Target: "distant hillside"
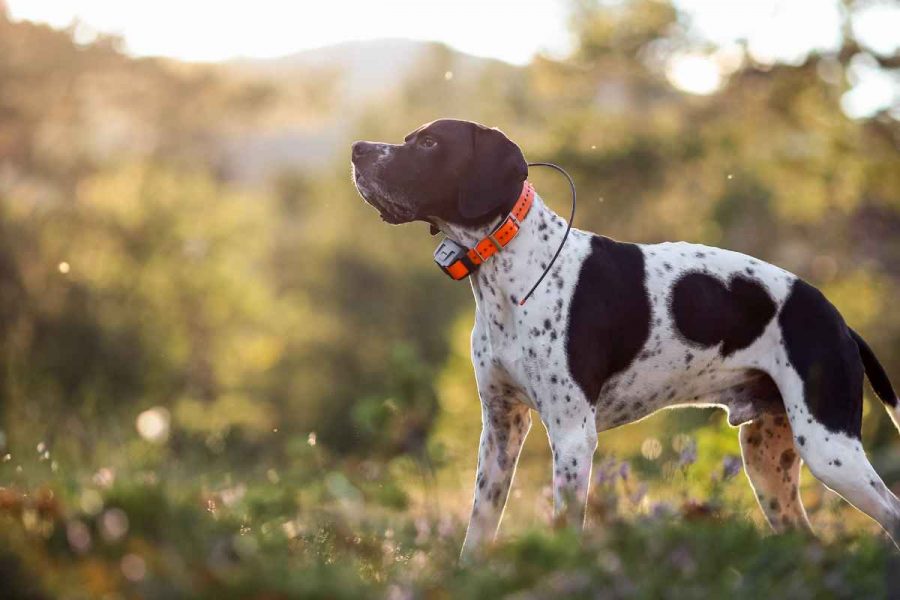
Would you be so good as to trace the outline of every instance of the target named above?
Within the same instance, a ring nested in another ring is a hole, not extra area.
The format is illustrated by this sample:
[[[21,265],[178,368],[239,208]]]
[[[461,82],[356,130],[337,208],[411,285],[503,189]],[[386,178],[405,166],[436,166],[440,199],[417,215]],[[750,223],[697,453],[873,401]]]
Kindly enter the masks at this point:
[[[441,63],[457,77],[468,79],[477,77],[486,67],[499,65],[514,70],[519,68],[496,60],[477,57],[459,52],[439,43],[397,39],[382,39],[369,41],[349,42],[305,51],[272,59],[239,59],[223,63],[221,68],[237,77],[263,80],[281,91],[289,88],[293,82],[314,77],[323,80],[322,96],[328,100],[325,114],[318,114],[315,119],[304,119],[301,115],[281,106],[274,127],[250,131],[229,137],[227,143],[230,173],[239,179],[257,180],[284,166],[316,167],[331,161],[340,144],[346,141],[353,118],[367,105],[374,101],[383,101],[401,88],[404,81],[419,68],[425,68],[429,59],[440,55]]]
[[[403,78],[429,49],[439,46],[439,44],[400,39],[386,39],[372,41],[343,43],[300,52],[272,59],[238,59],[225,64],[247,74],[272,77],[294,76],[313,70],[329,70],[340,74],[345,95],[351,97],[376,93]]]
[[[393,39],[353,42],[309,50],[274,59],[241,59],[211,65],[158,58],[133,58],[122,52],[119,39],[105,36],[88,45],[76,45],[68,31],[26,21],[10,21],[0,0],[0,163],[11,159],[24,166],[36,156],[49,163],[41,167],[64,174],[84,168],[83,162],[95,164],[141,159],[152,154],[213,157],[223,177],[257,183],[280,169],[314,170],[333,161],[337,152],[345,152],[358,116],[375,105],[388,107],[414,73],[435,75],[443,81],[445,71],[453,71],[454,88],[474,93],[487,68],[502,72],[519,68],[497,61],[469,56],[437,43]]]

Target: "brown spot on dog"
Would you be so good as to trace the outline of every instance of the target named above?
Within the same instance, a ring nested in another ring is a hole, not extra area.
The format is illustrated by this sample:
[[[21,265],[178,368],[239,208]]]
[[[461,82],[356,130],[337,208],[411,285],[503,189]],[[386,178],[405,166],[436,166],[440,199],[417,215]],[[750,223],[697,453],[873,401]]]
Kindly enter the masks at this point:
[[[790,448],[781,453],[780,460],[780,464],[785,471],[792,467],[796,459],[796,452]]]

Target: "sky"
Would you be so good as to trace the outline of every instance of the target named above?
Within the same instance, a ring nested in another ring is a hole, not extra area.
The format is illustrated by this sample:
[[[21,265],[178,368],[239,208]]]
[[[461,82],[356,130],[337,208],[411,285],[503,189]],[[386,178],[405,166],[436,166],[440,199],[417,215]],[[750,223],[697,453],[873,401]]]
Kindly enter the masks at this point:
[[[560,57],[572,46],[567,28],[568,0],[325,0],[255,0],[251,3],[209,0],[6,0],[13,18],[44,22],[56,27],[75,25],[76,39],[88,43],[98,31],[122,36],[127,52],[139,56],[164,56],[193,61],[215,61],[238,57],[273,57],[345,41],[395,37],[440,41],[469,54],[492,57],[518,64],[527,63],[538,51]],[[692,32],[726,49],[738,40],[746,40],[754,58],[763,62],[799,62],[811,50],[833,50],[840,42],[841,14],[838,0],[673,0],[689,17]],[[856,33],[876,52],[891,53],[900,46],[900,9],[886,1],[871,0],[871,7],[852,22]],[[669,80],[686,91],[699,94],[715,92],[724,74],[722,57],[694,56],[674,57],[669,69]],[[856,77],[864,90],[849,99],[845,111],[863,113],[896,97],[898,84],[861,64]]]

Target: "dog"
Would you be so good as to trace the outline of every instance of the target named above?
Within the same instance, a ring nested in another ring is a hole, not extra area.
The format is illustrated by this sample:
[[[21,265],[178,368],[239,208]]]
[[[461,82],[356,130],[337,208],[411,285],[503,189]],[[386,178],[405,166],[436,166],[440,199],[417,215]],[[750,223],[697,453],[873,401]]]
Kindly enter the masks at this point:
[[[451,277],[469,279],[477,304],[470,348],[483,415],[473,505],[461,557],[472,557],[496,536],[521,448],[536,412],[548,432],[553,458],[554,512],[563,523],[582,528],[593,458],[599,432],[641,419],[661,409],[683,405],[723,407],[739,434],[745,473],[773,530],[811,530],[798,490],[801,461],[805,462],[815,477],[880,524],[896,544],[900,539],[900,502],[870,465],[860,441],[864,374],[896,423],[900,423],[897,395],[872,350],[820,291],[788,271],[738,252],[683,242],[652,244],[625,243],[573,228],[549,274],[524,306],[521,299],[550,263],[566,229],[566,221],[551,210],[527,182],[528,167],[521,149],[499,130],[468,121],[441,119],[414,130],[401,145],[360,141],[352,145],[352,175],[359,194],[390,224],[423,221],[467,249]]]

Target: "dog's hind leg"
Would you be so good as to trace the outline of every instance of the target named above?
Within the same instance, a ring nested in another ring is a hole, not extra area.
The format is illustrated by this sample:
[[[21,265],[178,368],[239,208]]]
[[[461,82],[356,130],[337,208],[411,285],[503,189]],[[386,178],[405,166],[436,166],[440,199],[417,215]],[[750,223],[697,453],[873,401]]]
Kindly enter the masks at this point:
[[[799,493],[800,458],[796,448],[789,421],[785,414],[764,414],[751,422],[740,427],[740,440],[745,472],[755,493],[758,502],[772,528],[777,532],[793,529],[812,531]]]
[[[835,431],[825,426],[809,409],[817,400],[805,397],[802,381],[795,375],[786,375],[779,382],[788,412],[799,453],[813,475],[832,490],[880,524],[897,545],[900,540],[900,501],[884,483],[870,463],[862,446],[859,427],[851,432]],[[861,401],[862,394],[860,373],[857,392]]]
[[[470,559],[485,543],[494,540],[500,523],[522,445],[531,426],[531,417],[529,408],[511,397],[483,398],[482,411],[482,431],[479,448],[476,483],[472,511],[462,551],[462,560]]]
[[[878,522],[896,543],[900,542],[900,500],[888,489],[867,459],[861,441],[864,366],[859,345],[836,309],[815,289],[797,279],[778,317],[783,342],[773,357],[778,367],[770,373],[779,388],[800,455],[814,476],[857,508]]]

